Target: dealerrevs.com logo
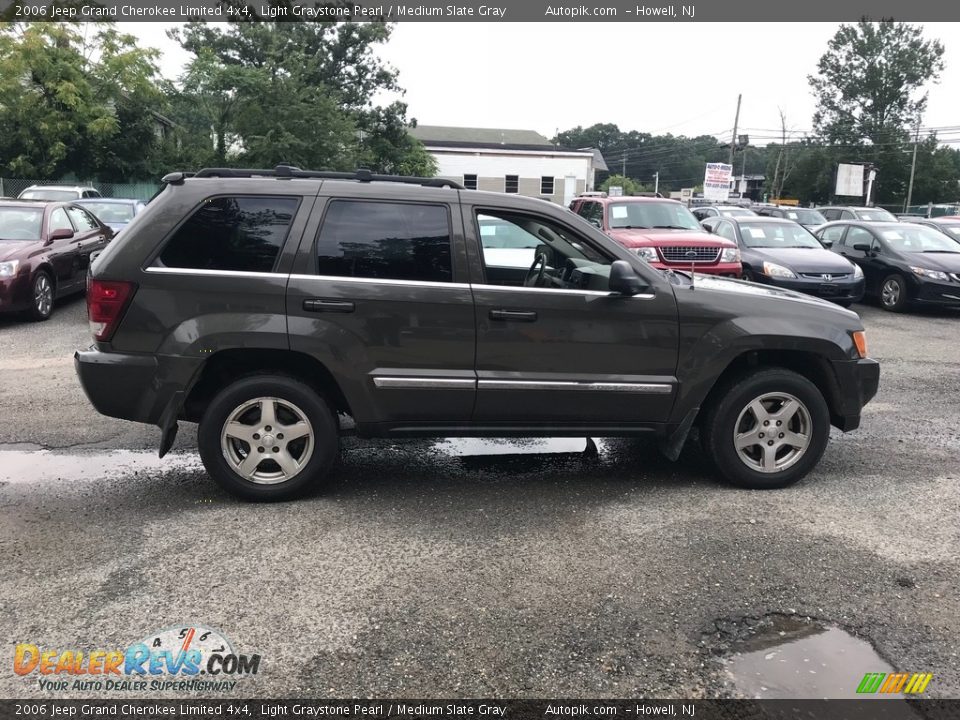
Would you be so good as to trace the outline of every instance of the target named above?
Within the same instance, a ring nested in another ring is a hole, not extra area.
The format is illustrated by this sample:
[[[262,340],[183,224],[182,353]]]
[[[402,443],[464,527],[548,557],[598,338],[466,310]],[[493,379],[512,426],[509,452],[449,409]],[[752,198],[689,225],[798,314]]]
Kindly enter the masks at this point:
[[[240,679],[257,675],[261,660],[260,654],[237,654],[230,643],[219,631],[200,625],[186,625],[166,628],[122,649],[102,649],[48,648],[29,643],[16,644],[12,667],[16,675],[36,679],[40,689],[47,691],[221,691],[232,690]]]

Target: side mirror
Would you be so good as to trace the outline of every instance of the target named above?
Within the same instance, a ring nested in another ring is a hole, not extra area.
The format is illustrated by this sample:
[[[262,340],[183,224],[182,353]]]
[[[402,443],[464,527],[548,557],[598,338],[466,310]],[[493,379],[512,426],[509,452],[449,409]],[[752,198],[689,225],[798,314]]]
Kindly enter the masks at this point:
[[[871,249],[871,245],[864,243],[857,243],[852,247],[856,250],[866,253],[870,253]]]
[[[713,230],[710,225],[702,223],[701,222],[701,226],[705,232],[713,234]]]
[[[609,282],[608,286],[611,291],[618,294],[626,296],[631,296],[636,295],[645,290],[648,286],[636,273],[630,264],[623,260],[618,260],[613,262],[610,269]]]
[[[48,240],[52,241],[64,239],[68,239],[73,237],[75,233],[72,229],[64,228],[60,228],[52,231],[49,235]]]
[[[827,239],[819,238],[818,238],[821,244],[826,248],[830,248],[834,245],[833,241]]]
[[[589,219],[590,224],[599,229],[602,229],[602,224],[600,220],[596,218],[593,218]]]

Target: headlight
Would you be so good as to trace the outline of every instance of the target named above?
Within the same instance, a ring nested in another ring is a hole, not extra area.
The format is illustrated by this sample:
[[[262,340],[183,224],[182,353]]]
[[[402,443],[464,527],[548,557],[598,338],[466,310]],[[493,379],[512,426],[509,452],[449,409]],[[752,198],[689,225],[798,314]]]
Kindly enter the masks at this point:
[[[740,252],[738,248],[723,248],[721,255],[721,262],[727,263],[740,262],[741,258]]]
[[[635,248],[636,253],[638,254],[640,258],[646,261],[657,261],[658,257],[656,249],[653,247],[642,247],[638,248]]]
[[[795,273],[787,268],[777,264],[765,261],[763,264],[763,273],[769,277],[792,278],[796,277]]]
[[[854,279],[862,279],[864,276],[864,274],[861,267],[855,263],[853,264],[854,270]]]
[[[927,269],[920,267],[915,267],[911,266],[910,269],[916,274],[934,280],[946,282],[949,281],[949,276],[945,272]]]
[[[11,260],[13,261],[0,262],[0,277],[12,277],[16,275],[19,267],[19,260]]]

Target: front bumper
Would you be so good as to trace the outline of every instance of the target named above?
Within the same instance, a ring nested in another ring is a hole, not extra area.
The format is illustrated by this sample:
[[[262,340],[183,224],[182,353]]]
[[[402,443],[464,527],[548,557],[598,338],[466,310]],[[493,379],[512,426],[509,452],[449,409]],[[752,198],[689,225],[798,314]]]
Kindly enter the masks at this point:
[[[865,283],[863,278],[852,281],[828,281],[800,278],[795,279],[775,278],[760,274],[757,278],[758,282],[781,288],[795,291],[836,302],[858,302],[864,297]]]
[[[24,310],[31,306],[29,273],[22,272],[16,276],[0,278],[0,312],[8,312]]]
[[[854,430],[859,426],[862,409],[876,395],[879,385],[880,370],[879,363],[875,360],[867,358],[858,360],[832,363],[837,378],[839,396],[836,411],[831,418],[831,423],[844,432]]]
[[[692,266],[694,272],[699,273],[734,278],[742,278],[742,265],[738,262],[732,263],[694,263]],[[691,270],[691,263],[668,263],[659,261],[648,261],[652,267],[663,270],[667,269],[676,271],[687,272]]]
[[[960,306],[960,283],[954,282],[941,282],[924,279],[918,279],[914,299],[920,303],[933,305],[952,306]]]
[[[111,417],[165,427],[176,419],[199,362],[193,359],[168,356],[140,355],[101,351],[95,348],[75,353],[75,369],[84,391],[94,408],[100,413]]]

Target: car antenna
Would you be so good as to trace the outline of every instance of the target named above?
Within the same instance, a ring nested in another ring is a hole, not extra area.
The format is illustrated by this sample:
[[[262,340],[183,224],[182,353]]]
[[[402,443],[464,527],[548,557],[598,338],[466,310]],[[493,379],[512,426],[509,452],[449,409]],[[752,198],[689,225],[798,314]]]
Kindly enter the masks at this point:
[[[686,257],[690,260],[691,266],[691,290],[695,289],[695,282],[694,278],[695,270],[695,264],[696,254],[695,250],[690,249],[686,254]]]

